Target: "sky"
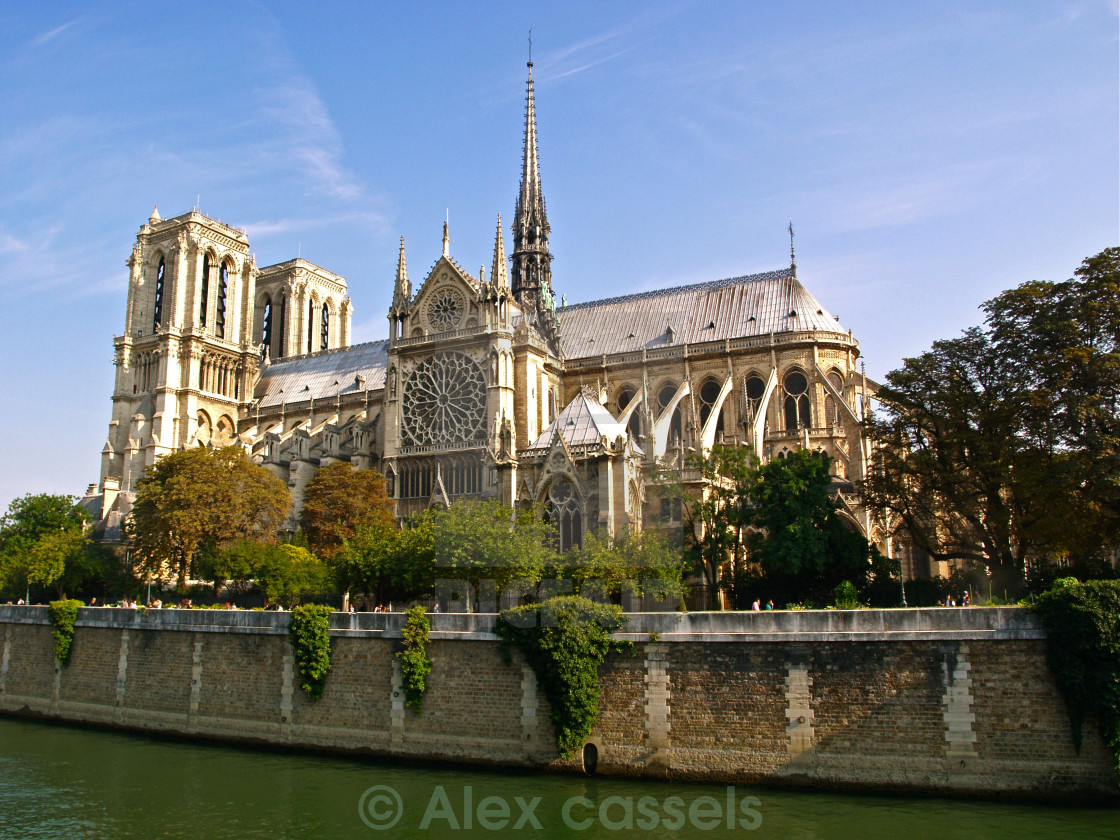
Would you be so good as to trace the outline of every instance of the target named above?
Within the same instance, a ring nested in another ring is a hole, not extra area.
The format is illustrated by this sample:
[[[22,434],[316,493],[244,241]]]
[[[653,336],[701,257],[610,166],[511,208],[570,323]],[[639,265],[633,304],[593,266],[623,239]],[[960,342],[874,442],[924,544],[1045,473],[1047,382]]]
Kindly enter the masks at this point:
[[[859,341],[869,375],[877,379],[937,341],[982,322],[981,303],[1025,281],[1068,279],[1084,258],[1120,242],[1120,82],[1117,0],[902,3],[819,2],[283,3],[226,0],[220,3],[6,3],[0,13],[0,431],[5,448],[0,477],[0,510],[23,493],[82,493],[97,477],[111,411],[113,336],[123,331],[131,244],[156,204],[165,218],[193,209],[246,230],[260,266],[301,256],[347,278],[355,307],[354,341],[385,337],[399,240],[404,235],[414,287],[440,256],[444,215],[450,219],[451,256],[471,272],[491,262],[496,215],[512,218],[520,173],[528,35],[532,36],[541,172],[551,226],[554,289],[573,302],[783,268],[789,264],[789,222],[794,223],[799,278]]]

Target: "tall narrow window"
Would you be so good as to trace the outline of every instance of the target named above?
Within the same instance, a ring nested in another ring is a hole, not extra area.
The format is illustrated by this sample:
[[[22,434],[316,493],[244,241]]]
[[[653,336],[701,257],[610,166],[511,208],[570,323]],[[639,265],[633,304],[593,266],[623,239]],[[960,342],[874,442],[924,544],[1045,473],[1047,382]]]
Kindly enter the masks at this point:
[[[716,402],[719,398],[722,388],[721,384],[715,379],[709,378],[702,385],[700,391],[700,423],[702,429],[706,425]],[[717,441],[724,430],[722,406],[717,418],[715,431]]]
[[[207,322],[207,315],[209,291],[209,281],[210,267],[208,254],[205,254],[203,260],[200,282],[200,299],[198,320],[200,326],[205,326]]]
[[[545,519],[556,527],[560,552],[565,552],[573,548],[580,548],[582,544],[582,516],[578,500],[570,483],[562,479],[557,479],[553,484],[549,492]]]
[[[765,384],[762,378],[756,373],[752,373],[746,381],[745,390],[749,415],[752,420],[756,418],[761,407],[761,403],[765,392]]]
[[[217,338],[225,338],[226,313],[228,286],[228,265],[223,263],[220,270],[219,284],[216,305],[216,313],[215,326]]]
[[[791,371],[784,379],[784,387],[786,394],[784,405],[785,430],[792,430],[811,427],[810,401],[808,395],[808,381],[804,374],[799,371]]]
[[[266,298],[263,312],[261,342],[266,352],[271,352],[272,336],[272,320],[273,316],[272,307],[272,302],[270,298]]]
[[[329,323],[329,312],[327,304],[325,302],[322,307],[321,314],[320,349],[324,350],[328,349]]]
[[[158,332],[162,319],[162,307],[164,290],[165,270],[165,259],[161,257],[158,264],[155,289],[155,299],[153,317],[153,333]]]
[[[682,431],[682,423],[680,410],[679,405],[675,409],[669,427],[669,442],[672,443],[681,439]],[[678,387],[670,383],[663,386],[658,395],[659,410],[663,412],[668,405],[672,402]]]
[[[634,399],[636,395],[635,389],[627,385],[620,393],[617,402],[620,416]],[[631,414],[627,424],[627,428],[630,435],[636,441],[639,436],[639,412],[636,408]]]
[[[315,320],[315,313],[313,308],[309,304],[308,308],[306,348],[306,352],[309,354],[313,352],[313,343]]]
[[[840,426],[842,423],[841,419],[840,408],[831,395],[827,395],[825,399],[825,407],[826,423],[832,426]],[[829,382],[838,393],[843,394],[843,381],[841,376],[837,371],[833,370],[828,373],[827,377]]]
[[[286,319],[287,309],[287,296],[280,298],[277,326],[277,337],[276,350],[275,354],[276,358],[282,358],[285,353]]]

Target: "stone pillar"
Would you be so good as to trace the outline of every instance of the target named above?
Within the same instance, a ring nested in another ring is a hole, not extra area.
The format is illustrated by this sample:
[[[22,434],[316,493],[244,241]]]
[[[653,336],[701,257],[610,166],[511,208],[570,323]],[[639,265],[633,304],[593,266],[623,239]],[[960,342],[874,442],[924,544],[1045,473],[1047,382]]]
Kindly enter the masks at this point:
[[[812,683],[807,656],[791,656],[785,664],[787,674],[786,681],[787,753],[794,759],[810,752],[814,745],[814,714],[811,707],[811,691]]]
[[[670,715],[671,687],[667,665],[669,646],[664,644],[647,644],[645,648],[644,707],[644,737],[650,753],[647,763],[648,767],[667,773],[670,767],[671,729]]]
[[[203,666],[203,649],[204,643],[201,635],[196,634],[193,640],[192,659],[188,719],[188,731],[195,731],[197,727],[197,716],[199,705]]]
[[[946,645],[942,647],[942,673],[945,690],[942,700],[946,747],[945,759],[949,774],[971,771],[972,760],[976,757],[975,749],[976,735],[973,729],[975,715],[971,710],[973,699],[971,692],[970,663],[968,657],[968,645],[962,643],[957,645]]]
[[[118,663],[118,670],[116,683],[115,710],[115,719],[118,724],[123,722],[123,708],[125,699],[129,650],[129,633],[128,629],[122,629],[121,636]]]

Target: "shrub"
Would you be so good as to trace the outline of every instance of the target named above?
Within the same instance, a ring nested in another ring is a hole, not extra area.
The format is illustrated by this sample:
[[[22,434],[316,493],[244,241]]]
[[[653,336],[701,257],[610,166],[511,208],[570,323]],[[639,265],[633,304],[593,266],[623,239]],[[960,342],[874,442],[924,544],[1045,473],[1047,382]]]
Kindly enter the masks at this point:
[[[600,690],[598,669],[612,651],[633,650],[633,644],[612,639],[610,633],[621,628],[626,620],[619,606],[602,604],[577,596],[559,596],[544,602],[506,610],[500,614],[497,629],[502,641],[502,654],[510,662],[510,645],[516,645],[534,672],[543,691],[551,706],[551,718],[556,734],[556,743],[561,756],[568,758],[580,748],[596,723]]]
[[[426,651],[430,630],[430,623],[423,605],[413,606],[407,613],[403,630],[403,647],[396,655],[400,663],[402,683],[406,705],[414,709],[417,714],[421,714],[423,698],[426,690],[426,677],[431,671],[431,660]]]
[[[837,609],[857,609],[859,606],[858,593],[854,584],[849,581],[843,581],[834,590],[834,604]]]
[[[290,635],[295,660],[300,676],[300,687],[316,699],[321,696],[330,666],[329,618],[334,609],[327,605],[310,604],[296,607],[292,610],[290,622]]]
[[[48,606],[48,615],[52,628],[52,632],[56,645],[56,658],[63,666],[69,662],[78,608],[85,605],[82,601],[73,599],[65,599],[50,602]]]
[[[1076,748],[1080,751],[1085,717],[1094,717],[1120,771],[1120,581],[1092,581],[1081,583],[1068,579],[1041,596],[1035,610],[1046,628],[1048,662],[1067,705]]]

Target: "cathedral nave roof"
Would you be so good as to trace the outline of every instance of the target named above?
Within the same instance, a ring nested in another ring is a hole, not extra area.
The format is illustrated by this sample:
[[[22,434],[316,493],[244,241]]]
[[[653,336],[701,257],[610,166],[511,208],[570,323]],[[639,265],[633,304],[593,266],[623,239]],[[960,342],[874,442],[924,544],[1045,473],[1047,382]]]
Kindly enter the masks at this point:
[[[277,360],[262,369],[255,394],[258,405],[262,408],[309,399],[333,398],[340,393],[380,389],[384,387],[388,360],[388,340],[381,340],[323,352]],[[364,381],[359,387],[358,377]]]

